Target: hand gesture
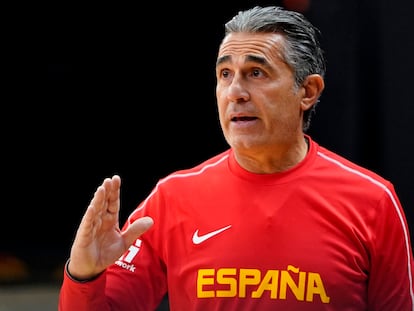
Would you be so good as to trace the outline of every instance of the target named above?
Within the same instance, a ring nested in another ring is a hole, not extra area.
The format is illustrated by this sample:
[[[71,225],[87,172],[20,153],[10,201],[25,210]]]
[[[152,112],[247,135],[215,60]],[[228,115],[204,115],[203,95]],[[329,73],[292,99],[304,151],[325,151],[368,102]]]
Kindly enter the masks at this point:
[[[77,279],[84,280],[92,278],[105,270],[108,266],[112,264],[124,253],[135,240],[152,226],[153,220],[149,217],[144,217],[137,220],[128,227],[125,231],[121,232],[119,225],[120,193],[121,179],[117,174],[110,178],[106,178],[103,182],[97,189],[82,219],[76,234],[74,242],[72,246],[68,268],[70,275]]]

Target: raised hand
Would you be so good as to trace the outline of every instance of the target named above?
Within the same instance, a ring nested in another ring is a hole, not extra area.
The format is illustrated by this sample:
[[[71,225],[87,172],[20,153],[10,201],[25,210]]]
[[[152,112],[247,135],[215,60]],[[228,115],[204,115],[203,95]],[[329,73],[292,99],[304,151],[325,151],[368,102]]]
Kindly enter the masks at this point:
[[[103,182],[97,189],[83,217],[76,234],[74,242],[71,249],[70,261],[68,267],[69,273],[76,279],[84,280],[92,278],[103,271],[120,257],[138,237],[152,226],[153,220],[149,217],[144,217],[139,219],[132,224],[122,233],[119,226],[120,193],[121,179],[117,174],[111,178],[106,178]]]

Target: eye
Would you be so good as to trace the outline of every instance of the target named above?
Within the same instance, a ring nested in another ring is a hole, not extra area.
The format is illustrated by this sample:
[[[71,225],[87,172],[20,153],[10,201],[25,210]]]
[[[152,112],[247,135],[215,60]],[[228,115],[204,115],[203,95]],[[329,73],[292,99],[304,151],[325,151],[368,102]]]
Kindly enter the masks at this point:
[[[251,75],[254,77],[262,77],[264,74],[262,70],[257,68],[256,68],[252,70]]]
[[[230,71],[228,70],[223,70],[221,71],[221,75],[224,79],[225,78],[229,77],[230,73]]]

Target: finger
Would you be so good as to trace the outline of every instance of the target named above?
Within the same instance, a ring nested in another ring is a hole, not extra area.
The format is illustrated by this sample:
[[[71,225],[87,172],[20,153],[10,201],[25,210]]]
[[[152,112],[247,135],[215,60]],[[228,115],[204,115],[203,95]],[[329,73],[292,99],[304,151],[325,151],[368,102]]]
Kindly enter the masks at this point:
[[[78,235],[85,237],[90,236],[96,226],[99,226],[100,220],[99,222],[101,211],[101,206],[103,205],[105,189],[100,185],[95,192],[93,197],[85,213],[82,218],[80,225],[78,228]]]
[[[153,226],[154,222],[152,218],[147,216],[138,219],[131,223],[122,234],[122,235],[124,239],[125,245],[130,245],[138,238],[150,228]]]
[[[95,217],[96,216],[101,213],[102,210],[105,210],[105,199],[106,191],[102,184],[96,190],[92,198],[86,211],[85,216],[87,215],[91,218]]]
[[[114,175],[111,179],[109,178],[105,179],[103,185],[105,189],[105,206],[106,212],[110,213],[111,214],[115,214],[119,212],[120,204],[119,200],[120,196],[120,189],[121,181],[119,176],[118,175]]]

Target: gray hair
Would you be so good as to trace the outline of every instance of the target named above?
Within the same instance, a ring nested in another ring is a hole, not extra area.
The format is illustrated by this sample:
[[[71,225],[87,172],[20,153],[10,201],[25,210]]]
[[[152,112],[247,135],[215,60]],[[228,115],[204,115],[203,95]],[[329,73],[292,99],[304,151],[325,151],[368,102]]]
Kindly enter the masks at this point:
[[[231,33],[240,32],[248,32],[253,33],[257,32],[274,33],[279,33],[284,36],[286,44],[282,53],[285,61],[293,70],[296,87],[300,87],[308,75],[318,74],[324,77],[326,68],[325,58],[319,42],[320,31],[300,13],[294,11],[286,10],[282,7],[274,6],[263,7],[257,6],[244,11],[241,11],[225,24],[225,36]],[[305,111],[303,121],[303,130],[305,131],[309,128],[311,117],[315,110],[316,105],[313,105],[311,109]]]

